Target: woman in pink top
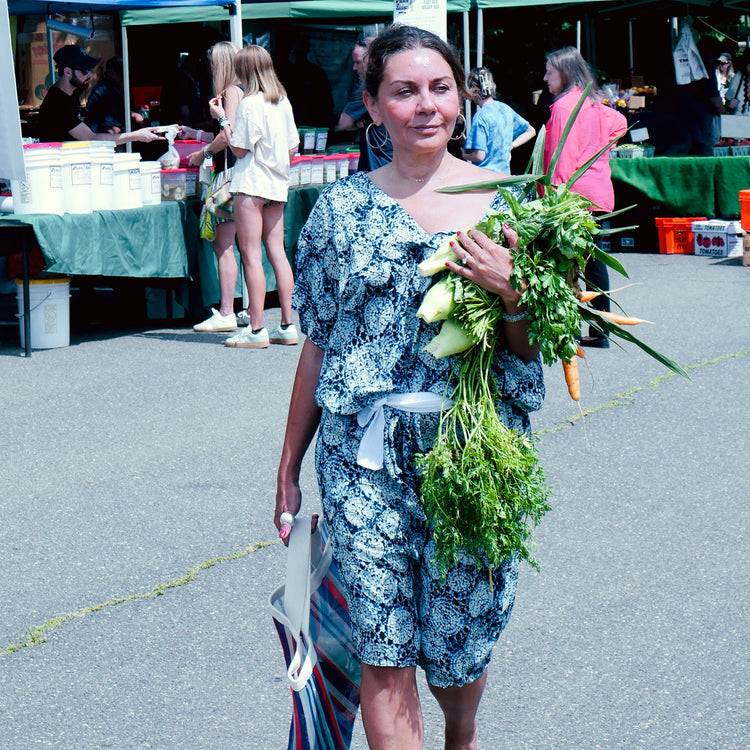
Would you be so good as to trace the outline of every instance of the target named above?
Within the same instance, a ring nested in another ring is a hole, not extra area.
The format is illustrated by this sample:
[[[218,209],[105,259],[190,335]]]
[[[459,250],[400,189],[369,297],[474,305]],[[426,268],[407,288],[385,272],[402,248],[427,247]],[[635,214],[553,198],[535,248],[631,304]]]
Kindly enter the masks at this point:
[[[625,116],[602,104],[600,92],[593,82],[593,76],[587,63],[575,47],[566,47],[548,54],[544,79],[554,99],[546,129],[544,164],[546,170],[561,139],[563,131],[571,113],[580,99],[586,86],[592,83],[589,96],[583,105],[568,136],[553,174],[552,183],[559,184],[565,182],[579,168],[609,142],[623,134],[627,128]],[[604,153],[571,188],[589,199],[595,212],[611,212],[614,207],[614,195],[608,153]],[[604,291],[609,289],[607,269],[603,262],[591,260],[586,266],[585,273],[588,288],[595,287]],[[581,344],[603,348],[609,346],[609,340],[598,331],[590,329],[589,334],[581,339]],[[593,303],[594,308],[609,311],[609,299],[603,295]]]

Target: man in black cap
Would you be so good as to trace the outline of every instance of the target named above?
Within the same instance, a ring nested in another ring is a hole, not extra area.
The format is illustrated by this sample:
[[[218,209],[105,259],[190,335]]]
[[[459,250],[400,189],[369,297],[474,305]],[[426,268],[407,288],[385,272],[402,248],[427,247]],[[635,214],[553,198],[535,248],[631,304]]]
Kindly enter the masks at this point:
[[[79,97],[81,92],[91,80],[91,72],[101,61],[89,56],[79,45],[72,44],[61,47],[53,56],[59,77],[55,84],[49,89],[41,105],[37,119],[37,129],[39,140],[45,142],[77,140],[87,141],[94,140],[112,140],[118,145],[131,141],[150,142],[161,138],[150,128],[144,128],[128,133],[94,133],[88,125],[81,121],[79,114],[80,104]]]

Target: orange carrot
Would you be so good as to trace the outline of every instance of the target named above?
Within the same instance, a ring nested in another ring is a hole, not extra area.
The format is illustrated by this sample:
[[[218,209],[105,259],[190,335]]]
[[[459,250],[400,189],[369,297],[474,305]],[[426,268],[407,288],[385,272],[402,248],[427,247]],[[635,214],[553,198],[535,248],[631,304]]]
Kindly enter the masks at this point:
[[[577,348],[576,356],[580,358],[585,358],[585,354],[583,349],[579,344]]]
[[[650,321],[644,320],[638,318],[625,316],[614,313],[602,311],[597,311],[602,315],[619,325],[636,325],[642,323],[654,324]]]
[[[578,299],[582,302],[586,303],[591,301],[596,298],[602,294],[602,292],[586,290],[578,292]]]
[[[571,360],[562,362],[565,378],[569,393],[572,399],[578,401],[580,397],[580,385],[577,361],[574,356]]]

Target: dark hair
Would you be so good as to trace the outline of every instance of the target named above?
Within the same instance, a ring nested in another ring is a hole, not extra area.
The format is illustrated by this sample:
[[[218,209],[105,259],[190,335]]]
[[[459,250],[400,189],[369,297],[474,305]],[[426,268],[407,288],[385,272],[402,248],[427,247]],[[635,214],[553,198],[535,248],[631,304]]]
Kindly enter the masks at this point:
[[[447,62],[452,71],[459,93],[464,95],[464,75],[462,66],[454,49],[435,34],[425,30],[405,25],[392,25],[372,40],[368,47],[365,80],[365,87],[372,97],[376,98],[383,79],[385,66],[389,58],[397,54],[408,50],[427,49],[435,51]]]

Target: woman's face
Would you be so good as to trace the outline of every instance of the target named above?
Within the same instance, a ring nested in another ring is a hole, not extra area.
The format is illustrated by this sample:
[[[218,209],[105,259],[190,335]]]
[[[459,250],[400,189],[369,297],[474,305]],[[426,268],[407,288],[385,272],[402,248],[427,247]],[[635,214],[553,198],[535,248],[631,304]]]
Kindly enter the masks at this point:
[[[451,67],[440,54],[430,49],[421,48],[397,53],[386,61],[383,78],[379,87],[376,101],[365,91],[365,101],[376,124],[384,123],[394,145],[414,150],[427,150],[440,147],[444,148],[452,135],[460,107],[460,99],[457,85]]]
[[[562,92],[563,88],[563,81],[560,72],[547,60],[546,67],[546,72],[543,79],[547,84],[549,90],[552,95],[555,96]]]

